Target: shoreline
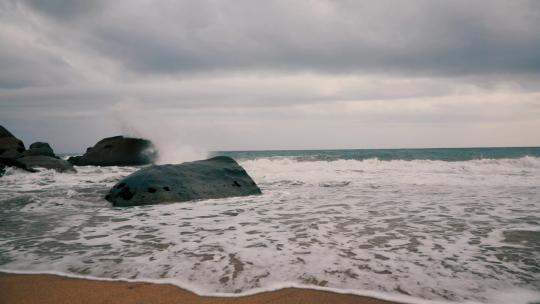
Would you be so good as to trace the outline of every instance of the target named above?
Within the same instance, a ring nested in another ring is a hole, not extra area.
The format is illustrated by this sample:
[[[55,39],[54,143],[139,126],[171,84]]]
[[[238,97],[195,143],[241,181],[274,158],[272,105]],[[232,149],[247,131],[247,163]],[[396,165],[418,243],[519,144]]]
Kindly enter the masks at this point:
[[[91,303],[116,303],[120,304],[143,303],[148,304],[157,303],[162,304],[171,303],[214,304],[290,304],[294,303],[325,304],[337,303],[352,304],[405,304],[365,296],[312,289],[294,288],[287,288],[235,297],[200,296],[188,290],[166,283],[135,282],[119,281],[106,281],[78,278],[49,274],[19,274],[0,272],[0,303],[20,304],[25,303],[55,303],[59,304],[66,303],[82,304]]]

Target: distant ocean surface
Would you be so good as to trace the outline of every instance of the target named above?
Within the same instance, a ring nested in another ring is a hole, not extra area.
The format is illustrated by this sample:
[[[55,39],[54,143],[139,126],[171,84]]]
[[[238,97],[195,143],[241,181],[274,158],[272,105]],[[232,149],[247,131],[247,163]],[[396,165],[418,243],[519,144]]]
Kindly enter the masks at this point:
[[[356,160],[377,159],[382,161],[399,160],[429,160],[452,161],[466,161],[478,159],[501,159],[508,158],[512,159],[526,157],[540,157],[540,147],[499,147],[495,148],[436,148],[414,149],[350,149],[328,150],[279,150],[257,151],[241,151],[213,152],[213,154],[230,156],[234,158],[245,159],[250,159],[274,157],[286,157],[293,158],[300,161],[311,161],[324,160],[328,161],[337,160]]]
[[[0,271],[61,274],[77,276],[173,283],[201,294],[233,296],[290,286],[316,288],[418,303],[466,302],[471,303],[540,303],[540,147],[523,148],[390,149],[350,150],[232,151],[211,153],[234,157],[260,186],[264,195],[126,208],[113,208],[103,197],[115,182],[138,169],[126,167],[77,167],[78,174],[62,174],[47,170],[35,174],[28,174],[11,168],[0,180]]]

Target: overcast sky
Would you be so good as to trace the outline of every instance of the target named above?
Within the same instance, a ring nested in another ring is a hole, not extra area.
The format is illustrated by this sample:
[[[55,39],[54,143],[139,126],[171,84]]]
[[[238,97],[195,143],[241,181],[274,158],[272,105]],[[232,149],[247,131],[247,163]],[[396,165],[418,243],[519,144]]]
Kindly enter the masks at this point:
[[[497,0],[407,1],[237,1],[73,1],[51,0],[20,1],[0,0],[0,122],[28,145],[37,140],[47,141],[59,152],[80,152],[103,137],[120,134],[142,136],[180,148],[190,146],[206,150],[338,148],[435,147],[491,146],[540,146],[540,1]]]

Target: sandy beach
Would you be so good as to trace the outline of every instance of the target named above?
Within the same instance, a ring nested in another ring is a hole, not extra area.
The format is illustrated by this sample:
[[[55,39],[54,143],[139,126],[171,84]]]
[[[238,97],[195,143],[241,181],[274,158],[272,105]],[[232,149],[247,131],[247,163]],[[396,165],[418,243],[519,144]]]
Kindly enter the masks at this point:
[[[342,303],[347,304],[392,304],[392,302],[349,294],[341,294],[323,291],[304,289],[290,288],[241,297],[227,298],[199,296],[191,292],[169,284],[140,283],[99,281],[69,278],[55,275],[37,275],[0,273],[0,303],[19,304],[33,303],[54,304],[91,304],[107,303],[124,304],[140,303],[151,304],[181,303],[200,304],[258,304],[262,303],[269,304],[326,304]]]

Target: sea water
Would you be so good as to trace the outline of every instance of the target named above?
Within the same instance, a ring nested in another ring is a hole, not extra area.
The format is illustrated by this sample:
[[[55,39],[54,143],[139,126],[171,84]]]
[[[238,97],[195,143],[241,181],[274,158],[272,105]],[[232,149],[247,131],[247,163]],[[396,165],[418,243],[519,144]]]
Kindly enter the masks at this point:
[[[10,168],[0,180],[0,271],[50,273],[106,279],[118,279],[173,283],[201,294],[234,296],[289,286],[305,287],[361,294],[414,303],[456,302],[485,303],[534,303],[540,301],[540,148],[486,148],[476,149],[329,150],[309,151],[243,151],[214,153],[235,157],[263,190],[263,195],[114,209],[104,198],[110,187],[120,179],[138,169],[127,167],[77,167],[78,174],[63,174],[48,170],[30,174]]]

